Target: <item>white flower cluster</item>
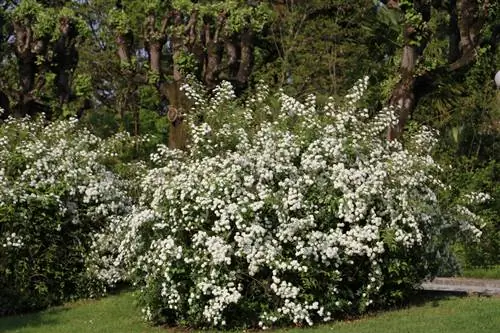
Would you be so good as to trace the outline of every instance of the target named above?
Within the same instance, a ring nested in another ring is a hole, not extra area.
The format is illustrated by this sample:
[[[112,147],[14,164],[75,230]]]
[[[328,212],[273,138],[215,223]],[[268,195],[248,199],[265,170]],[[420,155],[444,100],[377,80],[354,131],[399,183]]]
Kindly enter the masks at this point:
[[[486,193],[480,192],[473,192],[465,195],[465,200],[467,204],[482,204],[487,202],[491,200],[492,199],[490,195]]]
[[[436,197],[436,190],[442,186],[431,174],[439,168],[428,154],[427,134],[417,133],[410,151],[397,141],[387,142],[383,133],[395,117],[390,108],[370,118],[367,110],[359,110],[356,106],[366,88],[367,78],[354,88],[345,105],[335,106],[332,100],[320,107],[312,96],[304,104],[282,93],[278,96],[279,108],[274,110],[267,101],[268,90],[260,91],[240,106],[235,104],[234,95],[227,83],[220,86],[211,100],[191,87],[185,87],[186,94],[194,98],[194,110],[203,113],[202,121],[192,122],[192,150],[188,153],[165,154],[163,147],[151,157],[159,167],[149,171],[141,185],[142,195],[140,204],[122,225],[113,229],[110,236],[120,240],[114,263],[135,274],[145,293],[151,294],[156,286],[162,286],[154,302],[147,303],[145,312],[149,319],[159,321],[153,314],[168,308],[174,320],[191,320],[187,314],[199,313],[196,324],[219,326],[235,321],[247,324],[244,309],[255,316],[261,327],[268,327],[278,322],[308,323],[331,320],[338,311],[347,311],[356,305],[361,310],[373,304],[387,280],[380,265],[387,264],[395,253],[410,253],[425,265],[424,249],[452,224],[463,230],[477,222],[473,215],[458,221],[447,217]],[[232,103],[234,117],[227,115],[227,104]],[[408,276],[417,281],[426,276]]]
[[[3,262],[7,265],[13,265],[17,262],[32,260],[29,248],[40,242],[39,233],[53,235],[55,239],[69,230],[81,229],[88,233],[99,232],[107,223],[124,225],[115,221],[128,211],[130,200],[126,192],[127,183],[121,180],[103,164],[108,160],[116,157],[116,145],[129,140],[127,136],[119,135],[108,140],[102,140],[80,126],[76,119],[47,123],[43,118],[35,119],[17,119],[9,118],[0,125],[0,245],[0,257],[8,258]],[[79,242],[83,242],[89,235],[83,233],[79,238]],[[89,273],[94,271],[94,265],[89,258]],[[27,250],[21,253],[15,250],[23,247]],[[42,248],[47,247],[51,244],[43,244]],[[99,257],[100,262],[107,257]],[[82,261],[86,254],[82,253]]]
[[[14,233],[9,234],[6,235],[4,243],[3,242],[2,247],[6,248],[7,247],[19,248],[23,246],[24,244],[22,238]]]

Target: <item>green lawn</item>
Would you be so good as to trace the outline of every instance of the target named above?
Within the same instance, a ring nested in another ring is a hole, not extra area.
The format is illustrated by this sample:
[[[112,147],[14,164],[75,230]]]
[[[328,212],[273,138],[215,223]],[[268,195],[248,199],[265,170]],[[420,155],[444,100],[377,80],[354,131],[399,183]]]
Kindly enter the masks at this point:
[[[473,278],[496,279],[500,279],[500,265],[496,266],[494,266],[487,268],[465,268],[462,273],[463,278],[464,277]]]
[[[128,291],[119,295],[110,296],[97,301],[81,301],[69,304],[65,306],[57,307],[38,313],[24,315],[4,318],[0,318],[0,333],[95,333],[99,332],[114,333],[142,333],[165,332],[165,330],[150,327],[141,320],[140,311],[136,306],[133,294]]]
[[[407,309],[387,312],[348,322],[342,322],[305,329],[298,328],[275,331],[274,332],[303,332],[370,333],[461,333],[496,333],[500,332],[500,298],[467,297],[463,298],[454,297],[447,299],[434,299],[417,306],[413,306]],[[83,301],[37,313],[28,315],[0,318],[0,332],[5,333],[91,333],[128,333],[138,332],[145,333],[162,332],[166,333],[174,331],[150,327],[142,322],[140,318],[140,312],[134,304],[134,299],[132,293],[126,292],[119,295],[111,296],[98,301]]]

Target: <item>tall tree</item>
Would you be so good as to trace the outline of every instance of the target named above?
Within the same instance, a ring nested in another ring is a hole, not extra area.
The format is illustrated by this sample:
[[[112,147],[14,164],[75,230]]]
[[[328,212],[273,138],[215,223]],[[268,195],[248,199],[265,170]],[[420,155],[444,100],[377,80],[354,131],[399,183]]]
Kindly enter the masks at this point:
[[[78,56],[77,45],[85,35],[87,31],[86,25],[77,15],[71,7],[72,3],[68,1],[46,1],[24,0],[18,2],[13,0],[4,6],[5,15],[9,19],[6,23],[9,34],[8,41],[11,51],[15,58],[17,69],[18,88],[10,87],[10,93],[15,105],[13,109],[17,115],[32,114],[41,111],[46,111],[49,115],[54,111],[61,112],[74,96],[72,89],[73,75],[78,62]]]
[[[399,120],[397,125],[389,128],[388,135],[389,140],[401,136],[408,118],[412,113],[419,99],[429,91],[426,86],[430,82],[435,82],[444,75],[449,75],[466,70],[477,59],[486,26],[492,23],[492,19],[499,9],[499,4],[488,1],[468,0],[434,1],[424,0],[389,0],[384,6],[391,11],[390,15],[396,16],[401,28],[400,40],[402,45],[400,57],[399,78],[393,89],[389,99],[389,104],[396,107],[398,111]],[[433,53],[434,59],[428,51],[430,45],[443,33],[438,29],[446,29],[447,45],[441,48],[440,54]],[[441,24],[430,24],[431,21],[439,17],[441,12],[447,15]]]
[[[114,31],[119,58],[124,70],[129,72],[137,58],[137,53],[146,54],[148,59],[147,72],[140,74],[146,82],[155,86],[161,100],[167,100],[169,104],[170,132],[169,145],[174,148],[182,148],[187,144],[182,115],[189,109],[180,89],[187,74],[193,74],[210,90],[223,79],[231,81],[242,90],[248,85],[254,62],[254,36],[268,22],[272,12],[265,2],[250,2],[240,0],[222,1],[191,1],[187,0],[167,1],[153,1],[146,3],[136,0],[125,0],[116,2],[109,12],[109,23]]]

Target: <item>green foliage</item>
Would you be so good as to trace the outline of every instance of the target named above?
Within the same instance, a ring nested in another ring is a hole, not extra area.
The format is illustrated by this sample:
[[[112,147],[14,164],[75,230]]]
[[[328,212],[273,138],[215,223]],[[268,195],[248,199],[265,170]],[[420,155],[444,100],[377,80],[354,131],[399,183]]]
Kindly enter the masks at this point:
[[[359,77],[376,74],[384,64],[383,59],[386,52],[382,40],[391,37],[391,31],[386,26],[375,31],[378,24],[370,1],[349,2],[334,0],[327,1],[302,1],[290,3],[276,14],[272,25],[265,37],[262,51],[263,63],[256,71],[255,77],[270,83],[274,81],[278,87],[295,96],[304,97],[311,93],[326,96],[343,96],[347,91],[348,87],[352,86]]]
[[[109,220],[126,212],[128,203],[127,184],[111,173],[106,165],[113,166],[112,160],[118,156],[117,145],[121,139],[117,137],[104,142],[78,126],[74,120],[45,124],[43,119],[33,120],[26,119],[18,120],[9,119],[0,126],[0,315],[17,312],[36,310],[60,303],[69,299],[92,296],[102,292],[101,286],[88,274],[86,256],[93,239],[93,234],[103,228]]]
[[[84,73],[76,75],[73,82],[75,95],[78,97],[89,96],[91,95],[93,89],[92,84],[92,78],[90,74],[82,74]]]
[[[184,86],[182,91],[192,100],[193,108],[187,119],[191,136],[188,151],[172,151],[161,145],[151,156],[153,167],[141,178],[139,203],[126,218],[114,220],[98,237],[91,255],[98,268],[95,277],[107,284],[129,279],[140,286],[144,317],[153,323],[197,327],[271,327],[292,323],[299,325],[334,320],[342,316],[360,314],[371,308],[399,303],[407,299],[423,279],[434,276],[448,259],[450,241],[462,235],[477,239],[480,219],[467,208],[467,202],[448,200],[454,195],[435,178],[439,168],[428,153],[435,141],[431,131],[421,128],[411,133],[404,147],[400,142],[388,142],[382,134],[395,115],[389,108],[371,118],[367,110],[357,107],[368,82],[367,77],[352,89],[344,102],[336,106],[332,100],[320,107],[312,95],[302,103],[282,92],[273,97],[265,86],[261,86],[244,100],[238,100],[230,84],[224,81],[210,93],[196,85]],[[471,197],[483,198],[480,193]]]
[[[188,74],[192,73],[196,72],[200,65],[197,60],[195,55],[191,53],[187,52],[179,52],[178,54],[174,55],[173,60],[174,63],[178,65],[180,70],[185,74],[190,75]]]
[[[22,0],[14,9],[10,14],[13,19],[19,21],[32,27],[36,38],[47,38],[54,41],[60,36],[61,32],[58,25],[61,18],[65,18],[70,20],[71,24],[74,24],[79,36],[83,38],[84,37],[89,36],[90,31],[87,23],[76,14],[74,10],[68,7],[46,7],[36,0]]]
[[[126,12],[122,9],[120,9],[112,8],[109,13],[108,19],[108,23],[112,28],[116,29],[116,32],[121,33],[128,33],[131,29],[131,23],[129,17]]]

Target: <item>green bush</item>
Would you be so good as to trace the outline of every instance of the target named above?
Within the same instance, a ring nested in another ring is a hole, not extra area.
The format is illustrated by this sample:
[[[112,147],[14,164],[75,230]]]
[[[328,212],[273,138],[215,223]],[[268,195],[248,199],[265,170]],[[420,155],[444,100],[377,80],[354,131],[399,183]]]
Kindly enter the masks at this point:
[[[109,223],[110,219],[117,218],[126,212],[131,200],[127,193],[128,184],[112,173],[106,165],[117,158],[116,147],[128,140],[127,136],[119,135],[103,141],[81,127],[75,120],[54,122],[46,124],[43,119],[10,119],[0,125],[0,315],[43,308],[72,298],[91,296],[101,289],[88,271],[87,255],[93,239],[93,235]]]
[[[238,101],[228,83],[221,84],[210,97],[198,88],[185,87],[185,93],[192,99],[194,107],[190,114],[191,141],[189,152],[171,151],[162,146],[151,159],[158,166],[149,171],[142,181],[140,202],[126,219],[114,221],[100,236],[96,248],[110,253],[103,264],[101,279],[114,283],[119,275],[132,279],[140,287],[144,316],[152,322],[195,327],[267,327],[294,323],[300,325],[333,320],[342,316],[362,313],[368,309],[404,299],[423,279],[434,275],[449,253],[448,244],[460,234],[478,237],[481,233],[476,226],[482,222],[466,207],[467,199],[460,203],[448,199],[449,191],[437,178],[440,168],[429,154],[436,140],[431,131],[424,128],[411,134],[404,146],[398,141],[388,142],[384,136],[387,125],[395,120],[392,110],[386,109],[373,117],[357,106],[366,88],[366,80],[356,85],[344,104],[336,105],[332,100],[320,107],[312,95],[303,103],[282,93],[275,98],[262,86],[244,102]],[[470,198],[481,198],[481,193]]]

